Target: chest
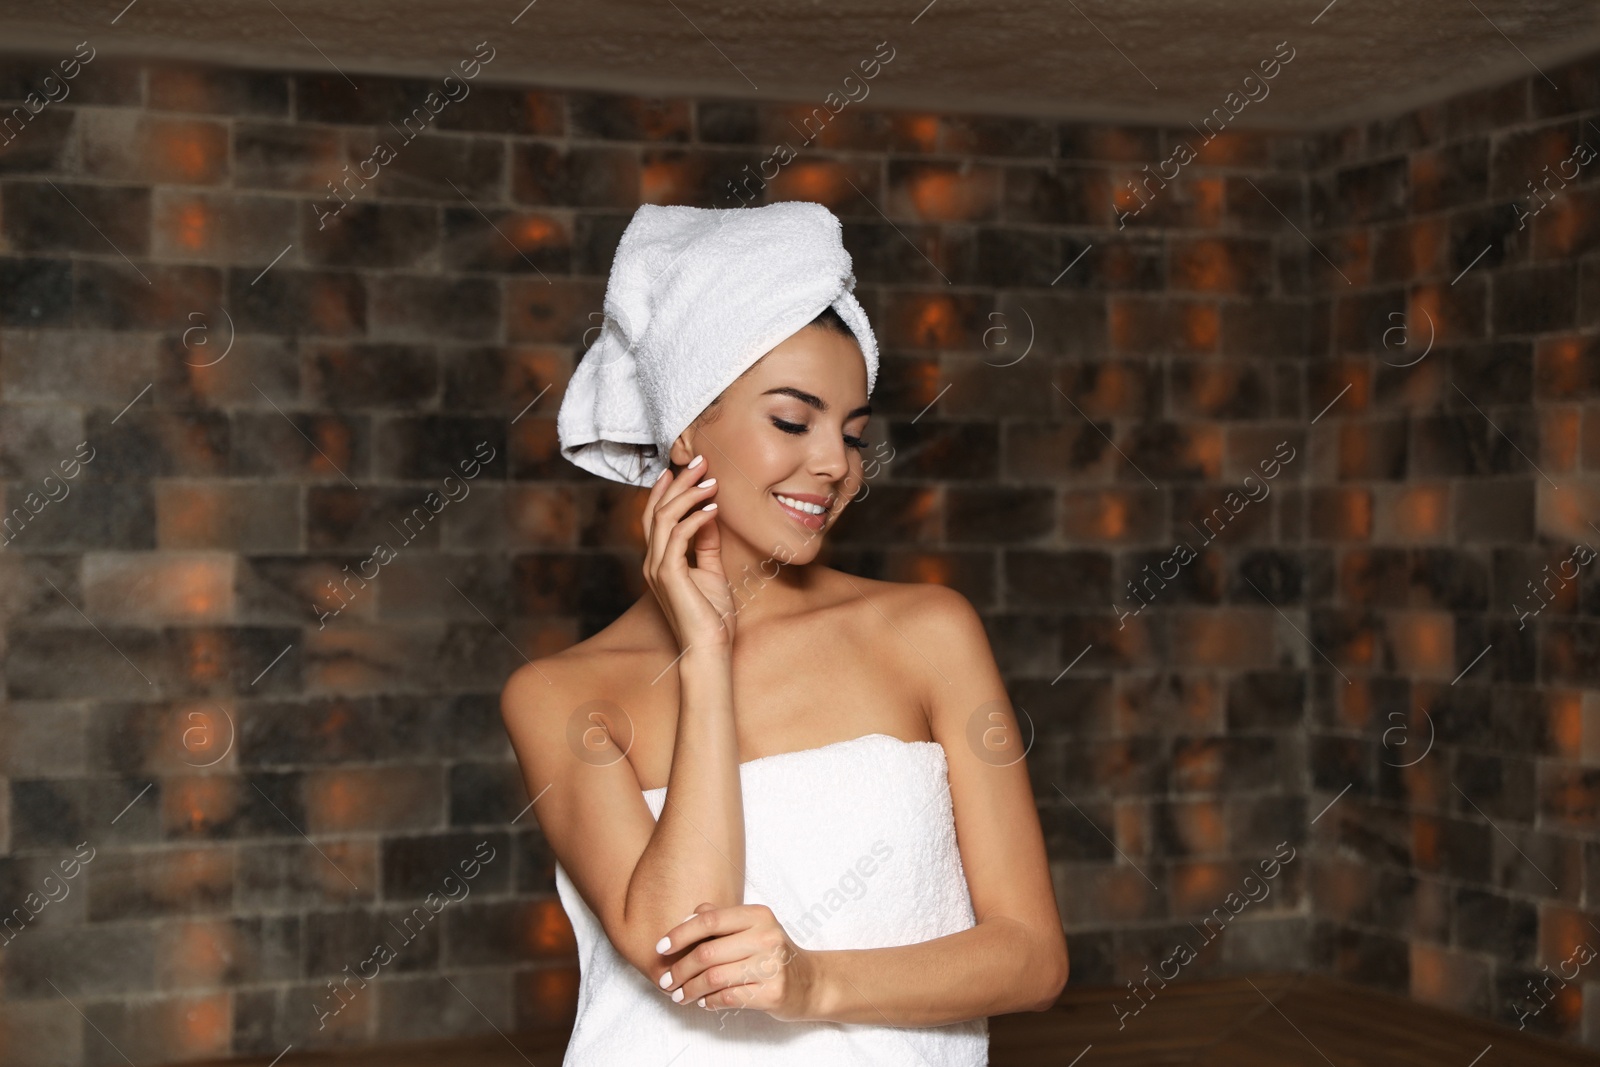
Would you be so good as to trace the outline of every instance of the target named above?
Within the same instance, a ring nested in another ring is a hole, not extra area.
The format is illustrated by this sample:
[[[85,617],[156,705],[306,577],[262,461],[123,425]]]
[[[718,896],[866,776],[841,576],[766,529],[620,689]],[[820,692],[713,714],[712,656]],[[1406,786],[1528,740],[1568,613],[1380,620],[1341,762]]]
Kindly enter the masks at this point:
[[[740,763],[766,756],[814,748],[876,732],[907,740],[931,740],[923,697],[925,682],[888,642],[900,640],[887,625],[881,634],[861,634],[852,627],[793,627],[782,633],[739,636],[732,661],[732,694]],[[627,754],[644,789],[664,784],[669,776],[678,718],[680,689],[676,667],[663,671],[659,663],[652,672],[636,672],[641,681],[616,690],[615,704],[622,714],[624,735],[631,726],[632,745]]]

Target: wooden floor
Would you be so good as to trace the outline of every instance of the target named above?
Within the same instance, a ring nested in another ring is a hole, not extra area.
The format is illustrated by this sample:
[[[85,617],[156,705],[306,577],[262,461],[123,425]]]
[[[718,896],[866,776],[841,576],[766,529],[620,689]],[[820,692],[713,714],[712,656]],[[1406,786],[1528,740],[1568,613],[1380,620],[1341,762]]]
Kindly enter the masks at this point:
[[[1307,976],[1262,976],[1171,985],[1120,1030],[1112,1002],[1125,1003],[1126,989],[1071,988],[1052,1011],[995,1017],[990,1022],[992,1067],[1163,1067],[1369,1067],[1394,1064],[1409,1067],[1600,1067],[1600,1055],[1337,981]],[[557,1067],[565,1046],[564,1034],[524,1034],[346,1052],[284,1055],[276,1067],[473,1067]],[[228,1067],[269,1067],[270,1060],[229,1061]]]

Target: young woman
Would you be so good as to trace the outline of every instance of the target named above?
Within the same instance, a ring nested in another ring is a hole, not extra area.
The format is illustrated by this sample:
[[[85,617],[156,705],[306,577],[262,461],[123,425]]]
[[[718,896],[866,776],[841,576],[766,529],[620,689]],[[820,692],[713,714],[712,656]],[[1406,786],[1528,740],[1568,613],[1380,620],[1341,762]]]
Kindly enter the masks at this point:
[[[582,985],[566,1067],[689,1064],[987,1064],[987,1015],[1049,1008],[1067,981],[1068,957],[1020,737],[980,619],[963,595],[942,586],[866,580],[814,563],[823,539],[863,486],[868,377],[861,343],[831,306],[743,371],[673,441],[643,510],[645,594],[610,625],[577,645],[519,668],[504,686],[502,712],[543,832],[558,859],[558,889],[578,937]]]

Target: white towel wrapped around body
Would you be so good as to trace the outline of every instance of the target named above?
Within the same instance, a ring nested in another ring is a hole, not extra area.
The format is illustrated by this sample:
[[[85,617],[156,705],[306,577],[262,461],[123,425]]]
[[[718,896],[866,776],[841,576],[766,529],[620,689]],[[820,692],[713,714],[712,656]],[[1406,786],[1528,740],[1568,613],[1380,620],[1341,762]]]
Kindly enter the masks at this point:
[[[878,348],[866,315],[853,293],[855,280],[837,217],[820,203],[787,201],[756,207],[716,209],[645,204],[638,208],[619,242],[607,284],[601,333],[572,374],[558,413],[557,428],[562,455],[576,465],[612,480],[649,487],[666,467],[671,443],[721,392],[755,362],[831,305],[854,333],[866,361],[868,395],[877,381]]]

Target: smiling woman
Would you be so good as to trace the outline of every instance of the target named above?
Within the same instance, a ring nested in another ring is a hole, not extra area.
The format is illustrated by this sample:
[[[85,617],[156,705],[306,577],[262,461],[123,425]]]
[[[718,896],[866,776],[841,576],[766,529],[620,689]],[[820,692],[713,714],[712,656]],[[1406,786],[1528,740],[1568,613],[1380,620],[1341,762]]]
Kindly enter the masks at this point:
[[[997,714],[1013,749],[1021,742],[983,626],[969,602],[948,588],[866,580],[817,563],[822,541],[861,487],[878,354],[834,216],[820,205],[790,202],[749,209],[641,208],[621,240],[607,290],[603,333],[574,373],[557,422],[564,456],[606,478],[651,488],[642,516],[646,594],[599,634],[517,671],[505,684],[500,708],[556,864],[557,888],[577,936],[582,981],[565,1067],[698,1063],[784,1065],[843,1063],[977,1065],[988,1063],[987,1016],[1050,1007],[1067,981],[1067,952],[1023,754],[1001,763],[966,740],[975,709]],[[896,858],[877,870],[871,892],[829,907],[825,925],[816,921],[816,902],[838,898],[838,873],[870,854]],[[781,559],[753,598],[738,600],[730,577]],[[597,738],[616,758],[595,759]]]

